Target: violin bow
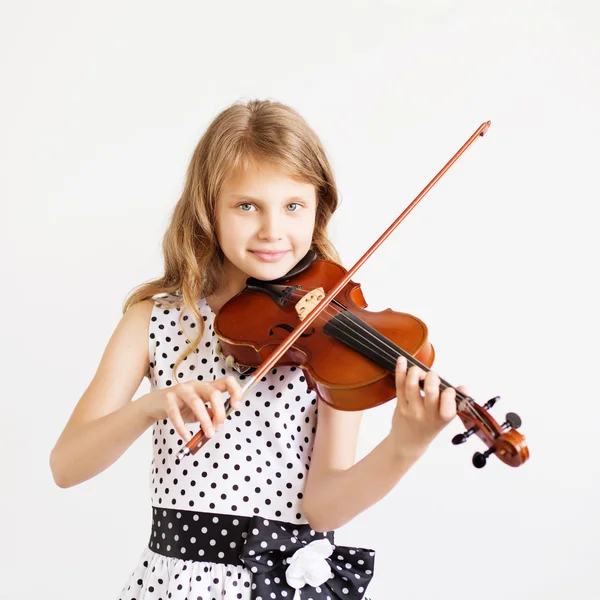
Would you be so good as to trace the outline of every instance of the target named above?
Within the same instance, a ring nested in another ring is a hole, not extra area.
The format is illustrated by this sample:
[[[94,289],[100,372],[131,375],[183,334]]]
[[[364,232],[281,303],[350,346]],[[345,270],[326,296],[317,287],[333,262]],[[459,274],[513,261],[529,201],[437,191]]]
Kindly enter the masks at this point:
[[[242,395],[250,390],[277,362],[310,325],[315,321],[367,260],[383,243],[414,208],[476,140],[487,132],[491,125],[491,120],[481,124],[461,147],[394,221],[362,256],[289,334],[261,365],[256,368],[242,388]],[[472,462],[477,468],[485,465],[487,457],[491,454],[498,451],[502,461],[516,467],[530,457],[523,436],[512,429],[506,434],[503,429],[520,425],[520,419],[513,413],[508,414],[506,423],[500,425],[485,411],[497,401],[498,397],[491,399],[484,407],[480,407],[469,396],[463,396],[458,404],[459,414],[468,431],[454,437],[453,444],[460,444],[475,432],[488,446],[486,453],[476,453]],[[200,429],[177,454],[177,459],[196,453],[208,439]],[[462,413],[460,402],[468,402],[469,412]],[[231,411],[228,398],[225,407],[228,416]],[[503,444],[498,444],[498,440],[504,439],[508,435],[510,439]]]

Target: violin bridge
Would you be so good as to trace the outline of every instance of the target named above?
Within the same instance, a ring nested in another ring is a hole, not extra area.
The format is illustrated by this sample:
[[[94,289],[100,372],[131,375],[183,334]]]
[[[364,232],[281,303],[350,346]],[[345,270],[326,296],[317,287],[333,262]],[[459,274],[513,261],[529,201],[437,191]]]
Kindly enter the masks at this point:
[[[299,320],[302,321],[325,296],[324,288],[316,288],[304,295],[295,306]]]

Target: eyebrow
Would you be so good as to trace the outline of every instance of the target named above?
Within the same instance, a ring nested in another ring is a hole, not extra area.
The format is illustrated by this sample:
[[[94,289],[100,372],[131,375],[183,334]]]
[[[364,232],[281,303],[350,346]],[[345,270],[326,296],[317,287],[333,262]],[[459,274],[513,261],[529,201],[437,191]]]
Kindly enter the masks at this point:
[[[262,200],[258,198],[250,197],[252,196],[234,194],[229,197],[236,200],[245,200],[255,202],[261,202]],[[286,202],[305,201],[308,199],[300,196],[293,196],[286,199]]]

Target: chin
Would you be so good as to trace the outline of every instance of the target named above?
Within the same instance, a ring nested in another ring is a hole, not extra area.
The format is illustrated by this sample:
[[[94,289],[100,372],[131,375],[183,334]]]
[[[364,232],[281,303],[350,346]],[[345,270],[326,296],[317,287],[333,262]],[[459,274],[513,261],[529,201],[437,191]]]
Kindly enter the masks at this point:
[[[248,277],[253,277],[263,281],[267,281],[277,279],[285,275],[292,267],[284,267],[277,265],[270,265],[262,268],[249,269],[250,273],[249,273]]]

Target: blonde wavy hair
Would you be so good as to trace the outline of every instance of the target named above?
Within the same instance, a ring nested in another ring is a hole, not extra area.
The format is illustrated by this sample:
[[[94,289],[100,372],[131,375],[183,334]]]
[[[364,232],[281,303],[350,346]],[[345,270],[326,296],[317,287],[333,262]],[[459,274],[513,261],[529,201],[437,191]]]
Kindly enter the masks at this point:
[[[130,292],[123,305],[123,314],[135,303],[151,299],[158,294],[178,296],[184,308],[179,317],[179,324],[186,335],[187,347],[173,365],[173,378],[178,384],[177,368],[193,352],[199,352],[198,345],[204,332],[204,322],[197,306],[198,299],[216,292],[222,273],[224,255],[219,245],[215,230],[215,206],[223,183],[230,173],[239,169],[245,172],[249,165],[265,160],[274,163],[290,176],[315,185],[317,199],[316,216],[312,245],[319,258],[341,262],[338,254],[327,236],[327,225],[339,202],[332,169],[320,140],[304,119],[292,108],[279,102],[270,100],[252,100],[237,102],[220,112],[210,124],[197,145],[188,168],[183,193],[173,210],[170,223],[163,238],[164,276],[142,284]],[[191,313],[196,334],[193,340],[189,339],[181,322],[187,320]]]

